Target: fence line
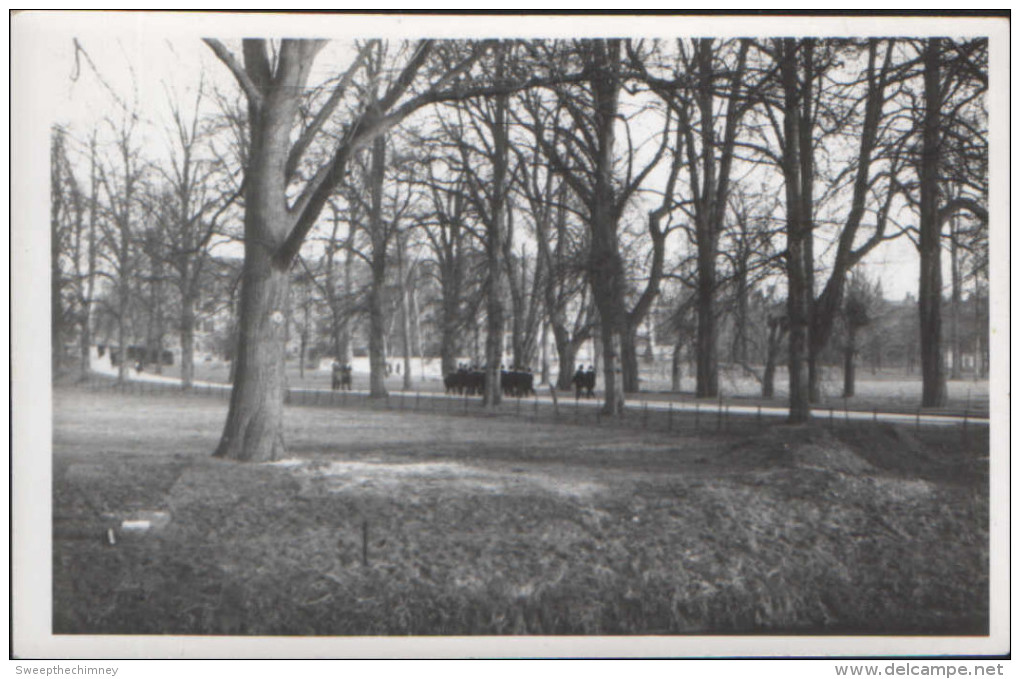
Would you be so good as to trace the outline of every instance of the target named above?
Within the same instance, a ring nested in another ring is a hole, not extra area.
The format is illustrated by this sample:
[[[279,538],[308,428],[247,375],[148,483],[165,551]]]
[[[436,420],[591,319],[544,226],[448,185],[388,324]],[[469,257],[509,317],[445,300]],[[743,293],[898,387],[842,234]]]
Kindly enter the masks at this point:
[[[384,398],[374,398],[363,392],[315,390],[287,388],[283,397],[288,405],[308,408],[395,411],[436,414],[451,417],[497,417],[574,426],[603,426],[601,407],[581,407],[581,401],[576,398],[572,416],[562,417],[557,402],[540,401],[535,394],[531,408],[523,407],[521,397],[505,398],[503,404],[495,409],[485,408],[480,397],[417,392],[395,392],[400,404],[393,404],[389,394]],[[631,413],[640,409],[641,417],[623,417],[607,420],[610,426],[683,435],[754,433],[785,423],[785,417],[763,417],[761,405],[736,412],[719,398],[718,403],[709,403],[708,413],[715,406],[716,426],[701,427],[702,402],[695,400],[693,408],[675,408],[671,401],[666,408],[650,408],[648,400],[633,402],[625,409]],[[188,390],[178,383],[143,380],[119,382],[115,378],[92,374],[82,382],[88,389],[143,396],[182,396],[227,401],[232,388],[228,384],[196,383]],[[871,418],[855,421],[849,418],[848,409],[844,405],[844,418],[835,418],[835,408],[816,409],[815,422],[831,431],[858,426],[874,426],[878,421],[878,410],[874,410]],[[984,423],[966,412],[959,426],[961,441],[968,445]],[[946,430],[950,425],[931,425],[921,419],[921,410],[916,410],[912,419],[897,424],[909,428],[915,433]],[[443,409],[440,400],[445,400],[448,406]],[[459,398],[461,407],[454,407]]]

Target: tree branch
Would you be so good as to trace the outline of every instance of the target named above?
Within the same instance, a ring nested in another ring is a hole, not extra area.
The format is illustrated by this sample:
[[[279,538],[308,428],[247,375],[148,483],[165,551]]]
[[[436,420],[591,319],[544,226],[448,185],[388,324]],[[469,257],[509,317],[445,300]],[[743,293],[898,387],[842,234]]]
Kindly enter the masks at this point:
[[[205,37],[203,41],[211,48],[214,53],[229,69],[245,93],[250,103],[256,106],[261,106],[263,99],[262,93],[244,68],[236,58],[219,40]]]

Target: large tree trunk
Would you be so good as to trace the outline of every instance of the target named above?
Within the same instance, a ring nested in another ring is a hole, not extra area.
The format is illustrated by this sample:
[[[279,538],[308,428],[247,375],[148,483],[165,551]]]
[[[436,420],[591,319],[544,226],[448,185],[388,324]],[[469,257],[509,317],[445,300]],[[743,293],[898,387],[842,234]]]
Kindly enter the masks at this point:
[[[127,354],[127,349],[128,335],[126,326],[129,307],[129,301],[128,286],[126,281],[118,283],[119,291],[119,295],[117,325],[117,335],[119,348],[118,377],[117,381],[121,384],[125,383],[128,379],[129,369]],[[122,273],[121,277],[126,279],[128,277]]]
[[[682,357],[683,343],[678,339],[673,348],[671,368],[671,391],[675,393],[680,392],[682,388]]]
[[[305,376],[305,368],[307,352],[308,336],[307,328],[303,327],[300,334],[299,363],[299,377],[303,380]]]
[[[442,303],[441,331],[441,369],[444,376],[453,372],[457,369],[458,335],[458,322],[457,313],[458,301],[450,291],[445,291]]]
[[[762,383],[762,398],[773,398],[775,391],[774,384],[778,357],[785,332],[783,319],[775,317],[768,320],[769,329]]]
[[[235,358],[234,381],[227,421],[215,456],[235,460],[260,462],[280,459],[284,454],[283,425],[284,360],[286,310],[289,287],[289,273],[275,264],[270,250],[258,241],[246,239],[243,277],[242,281],[239,338]],[[249,202],[246,210],[245,223],[259,219],[258,210]]]
[[[697,355],[696,378],[696,392],[698,397],[714,397],[718,395],[718,335],[716,319],[716,261],[719,239],[727,206],[731,170],[738,126],[746,108],[737,103],[749,42],[741,41],[736,67],[729,76],[730,98],[726,109],[723,139],[718,142],[715,130],[716,113],[715,96],[717,75],[714,63],[716,54],[713,39],[697,40],[695,51],[698,80],[696,99],[700,117],[701,157],[701,194],[695,198],[695,226],[698,268],[696,287],[697,327],[695,346]],[[693,161],[693,138],[689,137],[688,151]],[[696,165],[690,164],[690,171],[694,173]]]
[[[485,385],[484,402],[486,406],[494,407],[500,405],[502,396],[501,379],[501,362],[503,354],[503,332],[504,320],[501,287],[498,281],[502,275],[493,270],[490,274],[487,308],[487,318],[485,348]]]
[[[382,217],[382,201],[386,148],[385,137],[379,136],[373,142],[372,146],[369,190],[371,195],[370,236],[372,242],[371,281],[368,298],[369,312],[370,398],[385,398],[388,394],[385,384],[387,361],[385,341],[386,327],[385,329],[384,294],[388,235]]]
[[[405,262],[406,258],[405,243],[401,242],[398,264],[398,272],[401,290],[400,295],[400,311],[402,319],[401,332],[403,347],[403,387],[405,391],[412,389],[411,366],[412,347],[411,338],[411,306],[409,297],[413,284],[411,277],[407,275]]]
[[[732,348],[732,362],[739,365],[747,365],[749,361],[747,334],[748,330],[748,280],[747,263],[745,258],[738,268],[736,279],[736,286],[735,333]]]
[[[485,378],[484,402],[486,406],[493,407],[500,405],[502,396],[501,379],[501,364],[504,347],[503,329],[505,324],[503,297],[503,268],[501,258],[501,219],[496,219],[494,214],[493,222],[489,227],[486,250],[489,275],[486,296]]]
[[[788,304],[788,314],[790,319],[789,358],[788,362],[789,378],[789,422],[794,423],[806,422],[810,417],[809,387],[807,369],[808,347],[808,306],[806,286],[802,275],[788,272],[790,285]],[[802,253],[799,247],[795,251],[791,247],[790,258],[800,257]]]
[[[844,351],[844,382],[843,397],[848,398],[855,396],[855,365],[856,343],[856,336],[857,332],[856,327],[851,324],[848,328],[847,342]]]
[[[636,328],[627,323],[620,336],[621,350],[622,388],[625,393],[636,393],[640,391],[639,363],[636,342]]]
[[[81,318],[79,326],[80,372],[83,379],[86,377],[90,369],[90,362],[91,330],[90,306],[87,302],[81,312]]]
[[[525,285],[527,270],[527,262],[522,256],[519,260],[520,276],[514,276],[513,261],[506,253],[504,262],[511,269],[506,279],[509,285],[511,304],[511,345],[512,363],[511,368],[515,370],[524,366],[530,362],[525,345],[525,327],[526,323],[525,306]],[[509,234],[503,245],[506,246],[511,238]]]
[[[369,346],[370,380],[370,398],[385,398],[388,394],[385,384],[386,370],[385,327],[385,317],[383,305],[384,268],[374,264],[372,268],[372,282],[368,297],[369,315]]]
[[[766,361],[763,372],[762,387],[762,397],[769,399],[773,398],[775,393],[775,380],[776,362],[777,358],[775,354],[770,354],[766,359]]]
[[[540,384],[545,385],[550,383],[550,364],[548,354],[548,332],[549,326],[547,322],[543,321],[542,323],[540,337],[541,337],[540,372]]]
[[[245,68],[252,74],[263,95],[257,103],[249,96],[249,159],[245,172],[244,259],[241,282],[237,350],[232,364],[233,386],[226,423],[215,456],[227,459],[258,462],[279,459],[284,453],[283,428],[285,340],[290,258],[278,255],[294,223],[286,196],[287,163],[294,120],[318,42],[284,41],[276,74],[272,78],[264,41],[246,40],[244,44]]]
[[[800,217],[802,228],[801,246],[802,250],[805,310],[808,327],[805,340],[806,344],[807,397],[810,403],[821,402],[818,361],[823,344],[818,342],[814,333],[813,322],[815,311],[815,294],[816,286],[814,244],[814,183],[815,179],[814,154],[814,94],[815,76],[814,55],[815,39],[805,38],[800,41],[802,72],[802,88],[798,93],[799,116],[798,121],[798,153]]]
[[[696,385],[696,396],[701,397],[714,397],[718,395],[718,341],[716,325],[714,297],[715,293],[715,248],[707,244],[703,251],[699,247],[697,286]]]
[[[578,346],[576,342],[572,341],[564,325],[553,323],[553,332],[559,366],[556,386],[557,390],[569,391],[572,387],[571,385]]]
[[[86,277],[84,283],[85,294],[82,299],[81,334],[81,359],[82,379],[86,377],[90,368],[90,360],[93,331],[93,322],[92,318],[98,255],[97,238],[98,203],[98,191],[99,183],[96,162],[95,136],[90,141],[90,185],[89,208],[89,228],[87,264]]]
[[[785,141],[782,158],[786,200],[787,224],[787,245],[786,262],[788,289],[787,312],[789,327],[789,422],[802,424],[810,418],[809,387],[807,369],[809,320],[811,295],[805,257],[805,240],[811,237],[811,231],[803,213],[801,175],[801,127],[797,73],[797,42],[793,39],[782,39],[778,45],[781,49],[780,66],[784,95],[784,129]]]
[[[352,333],[352,324],[351,320],[352,310],[351,298],[353,289],[352,276],[353,242],[353,234],[349,233],[345,248],[345,257],[344,262],[342,307],[340,311],[340,321],[338,354],[337,358],[343,363],[350,365],[353,360]]]
[[[424,345],[421,327],[421,316],[417,290],[416,288],[411,291],[410,297],[411,315],[413,322],[414,337],[417,349],[417,355],[419,359],[420,377],[421,381],[425,382],[425,364]]]
[[[983,316],[981,310],[981,302],[979,278],[979,271],[977,267],[977,263],[975,260],[975,268],[974,275],[975,289],[973,294],[974,320],[974,373],[975,379],[986,377],[986,370],[985,351],[983,347],[982,339],[988,328],[987,321],[983,323]]]
[[[194,297],[189,291],[182,291],[181,300],[182,307],[180,332],[181,354],[181,377],[182,389],[188,390],[192,387],[194,376],[194,336],[195,324]]]
[[[61,292],[63,281],[61,269],[61,255],[60,220],[63,204],[64,188],[60,170],[61,166],[62,140],[60,131],[55,131],[53,135],[51,154],[51,211],[50,215],[51,259],[51,354],[53,376],[59,375],[63,370],[64,328],[64,312]]]
[[[342,278],[342,287],[338,292],[335,260],[337,249],[336,244],[339,237],[340,225],[340,211],[331,200],[330,205],[332,212],[332,228],[331,239],[327,246],[327,263],[325,287],[327,303],[329,307],[332,351],[335,360],[347,366],[351,363],[350,330],[350,316],[351,260],[354,236],[353,225],[349,226],[343,249],[344,255]]]
[[[619,358],[621,351],[621,334],[610,325],[604,323],[602,327],[603,359],[603,379],[605,395],[602,413],[606,415],[622,415],[625,402],[623,388],[622,370]]]
[[[599,311],[601,328],[604,395],[603,414],[612,416],[623,414],[624,400],[620,360],[621,348],[621,334],[625,317],[623,295],[626,283],[618,239],[618,217],[613,177],[615,133],[619,93],[621,85],[618,72],[620,53],[620,40],[596,41],[590,82],[595,106],[595,131],[597,139],[594,182],[591,198],[591,242],[589,254],[589,272],[594,299]]]
[[[484,402],[488,408],[500,405],[502,396],[501,377],[501,363],[504,346],[503,336],[505,321],[504,298],[505,282],[504,245],[506,222],[506,187],[508,152],[508,144],[506,123],[507,107],[507,95],[497,95],[494,103],[492,195],[487,226],[486,249],[488,272],[488,284],[486,294],[487,323],[485,347],[486,357],[486,372]],[[502,46],[496,50],[496,80],[503,79],[505,50]]]
[[[163,256],[160,250],[160,245],[156,243],[152,259],[152,269],[153,279],[151,284],[152,298],[152,311],[150,335],[146,343],[146,356],[143,360],[143,363],[154,354],[155,358],[153,370],[157,374],[162,374],[162,355],[164,328],[163,287],[162,283],[163,275]]]
[[[950,379],[961,380],[961,351],[959,319],[961,300],[961,277],[957,238],[956,220],[955,216],[951,222],[951,238],[950,243],[951,265],[951,349],[952,363]]]
[[[946,402],[946,388],[941,347],[941,307],[942,285],[941,258],[941,225],[938,214],[939,131],[941,98],[940,85],[940,39],[932,38],[927,41],[924,51],[925,112],[919,173],[920,177],[920,275],[919,298],[922,381],[922,407],[943,407]]]

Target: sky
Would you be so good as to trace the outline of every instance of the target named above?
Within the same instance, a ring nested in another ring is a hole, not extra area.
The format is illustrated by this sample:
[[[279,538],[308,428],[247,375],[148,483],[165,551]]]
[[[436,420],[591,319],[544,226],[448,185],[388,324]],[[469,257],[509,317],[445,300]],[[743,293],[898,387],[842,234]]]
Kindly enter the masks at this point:
[[[333,63],[346,63],[345,54],[353,37],[380,33],[419,36],[426,25],[434,35],[471,35],[470,26],[496,32],[506,29],[505,22],[489,20],[462,27],[458,21],[434,22],[416,16],[412,22],[351,21],[352,17],[324,17],[296,22],[260,15],[252,25],[259,33],[240,31],[253,21],[231,22],[223,15],[137,15],[59,13],[40,33],[36,48],[42,55],[35,68],[40,81],[51,95],[53,121],[67,127],[72,138],[83,144],[91,128],[112,129],[103,119],[121,116],[124,107],[137,103],[143,119],[138,131],[147,156],[157,162],[166,157],[167,139],[166,126],[169,119],[168,96],[175,92],[188,102],[201,78],[206,86],[225,92],[238,91],[231,75],[198,38],[207,32],[216,36],[292,34],[311,31],[339,36],[319,58],[310,82],[318,82],[334,71]],[[877,247],[860,265],[871,277],[880,279],[887,299],[900,299],[917,292],[918,256],[912,242],[903,238]],[[527,33],[577,34],[577,20],[569,23],[549,21],[536,31],[534,23],[527,26]],[[845,23],[825,28],[840,33],[876,29],[865,22],[855,27]],[[711,24],[713,34],[740,29],[722,21]],[[93,68],[73,46],[76,37],[96,68]],[[634,22],[635,33],[652,32],[647,23]],[[653,29],[675,36],[660,22]],[[606,30],[604,24],[596,21],[590,31]],[[765,24],[759,22],[755,26],[763,35]],[[684,30],[691,28],[690,21],[682,24]],[[823,252],[826,245],[819,243],[817,250]],[[823,33],[816,22],[814,33]]]

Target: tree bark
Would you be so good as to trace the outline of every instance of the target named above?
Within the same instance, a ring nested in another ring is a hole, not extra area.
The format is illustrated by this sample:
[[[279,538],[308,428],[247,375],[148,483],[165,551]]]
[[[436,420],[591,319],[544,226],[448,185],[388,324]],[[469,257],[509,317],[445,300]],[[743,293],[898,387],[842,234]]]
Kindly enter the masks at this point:
[[[52,131],[51,150],[50,196],[51,194],[50,228],[51,246],[50,250],[51,262],[51,346],[52,372],[54,377],[59,375],[63,368],[64,340],[64,314],[62,292],[64,278],[61,269],[61,218],[64,200],[64,184],[61,174],[63,164],[62,153],[63,141],[62,132],[55,127]]]
[[[495,96],[492,131],[493,139],[493,169],[491,203],[487,222],[486,251],[488,270],[488,284],[486,294],[487,319],[485,349],[486,361],[486,372],[484,402],[487,407],[499,406],[502,397],[501,376],[501,361],[503,356],[505,315],[504,304],[504,230],[506,226],[506,189],[508,154],[508,145],[506,120],[507,110],[507,95]],[[496,77],[498,82],[504,77],[505,59],[505,49],[502,45],[496,52]]]
[[[253,239],[246,239],[239,323],[239,339],[235,359],[234,381],[226,424],[215,456],[234,460],[260,462],[280,459],[284,452],[283,429],[284,363],[286,308],[289,289],[289,273],[274,264],[271,250]],[[249,200],[245,214],[246,229],[263,230],[265,225],[248,227],[248,222],[256,222],[261,216],[257,207]]]
[[[785,331],[784,319],[778,317],[769,318],[768,324],[769,328],[762,382],[762,398],[773,398],[775,391],[774,385],[776,366]]]
[[[546,385],[550,383],[550,364],[548,356],[548,334],[549,326],[547,322],[543,321],[541,328],[541,342],[540,385]]]
[[[594,101],[596,148],[594,182],[591,198],[591,239],[589,259],[589,272],[594,299],[599,312],[602,343],[602,377],[604,385],[604,401],[602,413],[611,416],[622,415],[625,406],[620,359],[624,309],[623,292],[627,285],[618,240],[618,217],[613,177],[615,130],[621,84],[618,71],[621,45],[619,40],[599,40],[593,45],[590,83]]]
[[[403,388],[406,392],[412,388],[411,367],[412,346],[411,339],[411,307],[409,296],[414,283],[406,270],[406,246],[405,237],[398,236],[399,247],[398,272],[398,279],[400,283],[400,311],[402,319],[401,330],[401,335],[403,346]]]
[[[729,77],[730,95],[726,110],[722,143],[716,140],[715,123],[718,116],[715,110],[715,94],[718,76],[714,64],[716,50],[713,39],[700,39],[696,41],[694,60],[697,72],[697,82],[695,96],[700,118],[700,157],[701,177],[698,176],[693,134],[688,133],[688,169],[696,195],[694,199],[695,227],[698,269],[696,281],[697,331],[695,342],[696,356],[696,392],[698,397],[716,397],[719,389],[718,364],[718,333],[716,315],[716,259],[729,195],[730,175],[739,123],[747,108],[738,100],[750,42],[741,40],[736,65]],[[683,124],[686,116],[681,108]]]
[[[696,375],[696,394],[698,398],[718,396],[718,342],[715,313],[715,291],[716,285],[715,254],[716,248],[708,243],[703,247],[699,246],[698,259],[697,294]]]
[[[368,298],[369,314],[369,338],[370,398],[385,398],[388,394],[385,384],[387,358],[385,340],[384,287],[385,289],[387,247],[388,241],[387,226],[382,219],[382,202],[386,149],[385,137],[379,136],[373,141],[371,155],[369,187],[371,205],[369,219],[370,238],[372,243],[371,272],[371,280]]]
[[[181,302],[182,306],[181,315],[180,340],[181,344],[181,375],[182,389],[187,390],[192,389],[194,377],[194,335],[195,325],[194,296],[188,291],[183,291]]]
[[[565,326],[560,326],[558,330],[554,325],[554,343],[556,348],[559,367],[556,384],[556,390],[570,391],[572,387],[571,383],[575,367],[577,352],[581,343],[575,338],[571,339]]]
[[[313,41],[283,41],[276,75],[272,74],[264,40],[244,40],[244,56],[249,102],[249,160],[245,172],[244,261],[242,271],[237,350],[232,366],[233,382],[229,410],[221,439],[214,456],[235,460],[259,462],[278,459],[284,454],[283,427],[285,340],[290,258],[278,256],[295,224],[286,197],[287,163],[293,126],[314,56],[321,45]]]
[[[623,381],[622,389],[625,393],[632,394],[640,391],[639,365],[636,335],[638,330],[628,322],[620,336],[621,350],[621,365]]]
[[[844,351],[844,383],[843,394],[844,398],[849,398],[855,396],[855,369],[856,337],[857,331],[854,325],[850,324],[847,330],[847,341]]]
[[[787,225],[787,246],[786,261],[788,292],[787,309],[789,328],[789,422],[802,423],[810,419],[810,406],[807,368],[810,301],[809,279],[806,269],[804,242],[812,235],[804,220],[801,191],[800,128],[802,124],[797,77],[797,40],[787,38],[776,42],[780,52],[780,70],[783,89],[783,124],[785,141],[782,160],[786,199]]]
[[[458,300],[451,292],[445,292],[442,304],[441,329],[441,368],[444,376],[456,371],[458,341],[459,337],[458,328],[459,327],[457,309],[459,305]]]
[[[952,362],[950,378],[956,380],[961,379],[961,351],[959,319],[961,302],[961,275],[957,240],[958,236],[955,216],[950,223],[951,287],[951,357]]]
[[[82,297],[81,334],[81,362],[82,378],[86,377],[90,369],[90,362],[92,338],[93,333],[92,312],[95,294],[95,281],[97,270],[98,249],[97,236],[98,202],[99,180],[97,171],[95,134],[90,140],[90,183],[89,208],[89,228],[87,266],[84,287],[85,293]]]
[[[682,387],[682,357],[683,343],[678,340],[673,347],[671,369],[671,391],[677,393],[681,391]]]
[[[925,106],[919,174],[920,178],[920,271],[919,300],[922,383],[922,407],[943,407],[946,402],[946,388],[941,345],[941,308],[942,286],[941,257],[941,223],[938,213],[938,174],[940,155],[939,125],[942,96],[940,89],[940,38],[929,38],[924,49],[924,100]]]

